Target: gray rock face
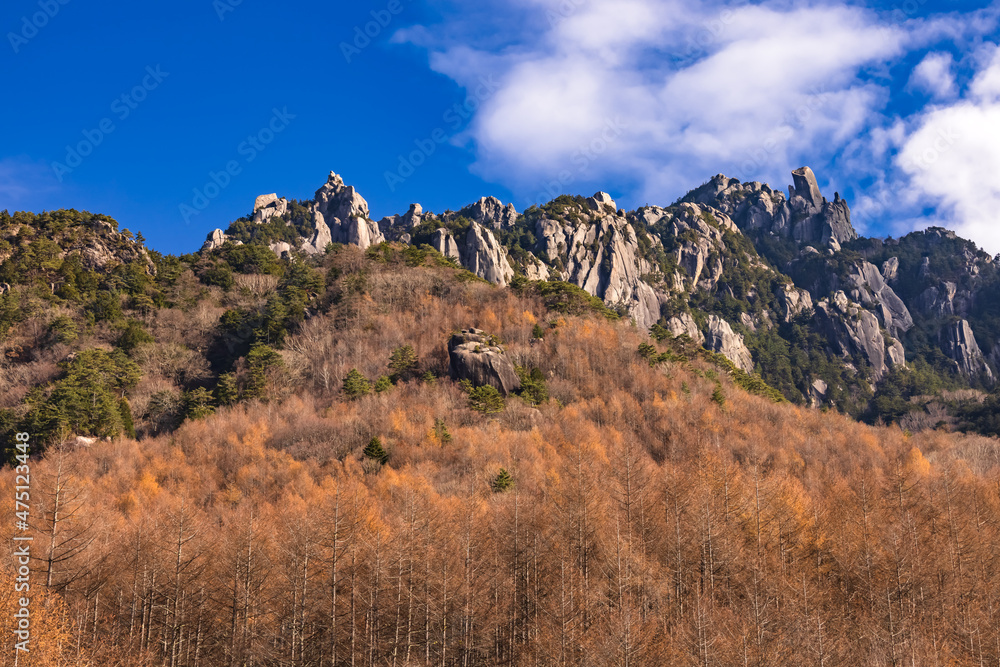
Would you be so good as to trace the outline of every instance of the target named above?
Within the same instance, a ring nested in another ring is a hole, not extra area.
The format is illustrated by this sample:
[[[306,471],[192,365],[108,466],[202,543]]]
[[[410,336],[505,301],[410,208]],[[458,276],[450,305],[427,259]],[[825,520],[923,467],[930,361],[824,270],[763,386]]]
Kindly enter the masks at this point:
[[[739,368],[749,373],[753,372],[754,367],[752,355],[747,347],[742,336],[734,332],[728,322],[714,315],[709,315],[706,336],[706,346],[713,351],[724,355]]]
[[[688,313],[682,313],[668,319],[665,327],[675,338],[686,335],[693,341],[700,345],[705,342],[705,337],[699,329],[693,317]]]
[[[813,210],[819,210],[822,206],[825,200],[821,194],[813,171],[807,165],[792,172],[794,187],[793,192],[794,196],[802,197],[810,206]]]
[[[613,200],[602,192],[587,200],[587,206],[573,210],[576,220],[542,218],[537,221],[534,230],[537,241],[536,252],[557,279],[573,283],[591,294],[603,299],[610,307],[623,307],[640,328],[647,329],[659,320],[661,301],[667,295],[659,294],[641,278],[657,268],[643,256],[636,232],[629,220],[616,214]],[[521,267],[530,278],[529,266]],[[658,239],[652,239],[650,243],[659,244]],[[537,266],[530,270],[539,274]]]
[[[427,219],[434,219],[437,217],[432,214],[425,215],[422,206],[418,203],[412,203],[407,212],[401,216],[399,215],[388,216],[381,219],[378,224],[379,230],[387,240],[401,240],[403,236],[408,234],[413,228],[419,225]]]
[[[456,238],[447,228],[440,228],[432,235],[431,244],[438,252],[454,260],[474,274],[502,287],[507,285],[514,276],[514,271],[507,258],[507,253],[489,229],[477,223],[472,223],[467,232]]]
[[[789,285],[783,285],[778,292],[778,297],[783,311],[782,315],[785,322],[789,322],[799,315],[805,312],[809,312],[813,310],[813,303],[811,295],[808,291]]]
[[[481,330],[467,329],[452,336],[448,343],[450,376],[456,380],[468,380],[475,386],[491,385],[506,396],[518,390],[521,386],[513,365],[501,348],[492,344],[489,337]]]
[[[960,317],[968,316],[968,311],[972,301],[972,294],[966,290],[960,290],[956,283],[945,281],[936,286],[929,287],[917,298],[917,307],[923,313],[934,316],[947,316],[956,315]]]
[[[974,334],[967,320],[960,320],[945,327],[941,333],[942,350],[956,363],[960,372],[971,380],[981,378],[992,384],[995,380],[994,374],[987,363],[979,347]]]
[[[460,254],[460,262],[467,269],[478,276],[502,287],[506,286],[514,276],[514,272],[507,259],[506,251],[499,243],[490,230],[474,222],[466,233],[464,248]]]
[[[866,261],[854,266],[853,271],[848,275],[847,280],[850,298],[869,307],[873,308],[890,334],[897,338],[914,327],[914,321],[905,304],[885,281],[877,267]]]
[[[364,249],[384,241],[384,237],[377,224],[370,219],[368,204],[357,192],[353,186],[345,186],[342,178],[332,171],[326,184],[316,192],[313,208],[314,222],[318,231],[315,239],[310,243],[316,252],[324,252],[326,243],[322,248],[315,247],[317,243],[328,234],[332,242],[355,245]]]
[[[287,211],[288,203],[286,199],[282,198],[278,198],[276,194],[259,195],[255,200],[254,213],[254,223],[261,224],[273,217],[279,217],[284,215]]]
[[[882,269],[882,273],[885,281],[891,284],[895,282],[898,278],[898,274],[900,265],[898,257],[892,257],[883,263]]]
[[[856,303],[850,302],[842,291],[836,293],[832,300],[824,299],[817,304],[815,314],[816,321],[834,346],[835,352],[847,360],[855,354],[860,354],[871,368],[873,381],[877,383],[885,376],[891,366],[901,365],[905,364],[905,353],[899,341],[888,342],[882,334],[880,323],[876,316]]]
[[[209,233],[206,240],[201,249],[202,252],[209,252],[223,246],[230,238],[220,229],[215,229],[213,232]],[[235,242],[238,244],[241,242],[237,241]]]
[[[519,215],[512,203],[505,206],[499,199],[491,196],[482,198],[477,202],[463,210],[462,213],[474,221],[486,227],[493,229],[504,229],[513,227]]]
[[[741,230],[760,231],[791,239],[803,245],[825,246],[839,249],[841,244],[858,237],[850,221],[850,210],[846,202],[837,195],[832,203],[821,196],[813,171],[806,166],[792,172],[794,186],[790,186],[787,199],[784,194],[758,182],[744,183],[719,175],[696,191],[695,201],[715,207],[730,216]]]

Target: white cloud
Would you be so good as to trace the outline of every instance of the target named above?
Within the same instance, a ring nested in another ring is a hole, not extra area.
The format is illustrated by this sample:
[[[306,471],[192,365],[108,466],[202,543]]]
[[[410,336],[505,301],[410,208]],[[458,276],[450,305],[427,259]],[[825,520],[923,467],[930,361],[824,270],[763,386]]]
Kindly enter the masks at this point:
[[[965,98],[949,105],[932,108],[921,115],[897,156],[897,164],[909,177],[909,187],[903,194],[917,205],[936,206],[942,222],[967,238],[972,238],[992,253],[1000,252],[1000,167],[1000,48],[994,57],[973,79]]]
[[[513,190],[523,200],[581,191],[587,183],[611,190],[627,205],[668,202],[717,173],[779,185],[789,182],[789,170],[807,163],[815,169],[825,190],[853,190],[857,224],[876,233],[948,221],[981,243],[992,243],[986,223],[996,189],[989,181],[997,166],[995,101],[1000,98],[1000,55],[991,53],[962,97],[955,78],[982,54],[982,35],[996,29],[999,3],[981,11],[918,17],[877,13],[854,4],[768,0],[751,4],[736,0],[481,0],[472,19],[448,0],[436,1],[445,20],[438,26],[409,29],[396,37],[428,49],[432,68],[468,88],[485,75],[500,82],[499,90],[482,104],[462,138],[475,149],[474,171]],[[895,81],[903,56],[926,53],[909,77],[911,87],[929,92],[936,105],[905,118],[888,109],[907,80]],[[964,132],[932,165],[916,161],[954,123]],[[942,219],[920,220],[921,206],[938,203]],[[518,25],[515,30],[491,30],[491,20],[498,26]],[[951,50],[966,54],[954,61]]]
[[[956,91],[955,80],[952,72],[953,58],[951,54],[947,52],[941,53],[929,53],[914,69],[910,79],[910,86],[919,90],[923,90],[935,98],[944,99],[953,97]]]

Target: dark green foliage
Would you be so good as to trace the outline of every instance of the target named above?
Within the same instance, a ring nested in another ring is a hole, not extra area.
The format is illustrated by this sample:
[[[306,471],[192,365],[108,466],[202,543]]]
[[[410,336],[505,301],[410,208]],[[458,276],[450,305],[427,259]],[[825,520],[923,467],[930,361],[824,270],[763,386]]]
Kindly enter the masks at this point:
[[[89,311],[96,322],[106,321],[109,322],[115,322],[121,319],[123,315],[119,296],[115,293],[103,290],[97,292]]]
[[[115,345],[126,353],[130,355],[142,345],[155,342],[154,338],[148,333],[139,321],[130,319],[126,323]]]
[[[511,288],[524,295],[536,295],[541,298],[548,309],[558,312],[571,315],[580,315],[592,312],[598,314],[610,320],[620,320],[618,313],[608,308],[601,299],[591,295],[581,288],[564,281],[529,281],[520,276],[511,282]]]
[[[537,323],[533,326],[532,333],[532,338],[537,339],[543,339],[545,334],[545,333],[541,326]]]
[[[538,405],[547,401],[549,397],[544,375],[540,369],[536,367],[528,371],[526,367],[516,366],[515,369],[518,377],[521,382],[521,388],[518,394],[529,403],[533,405]]]
[[[505,408],[505,401],[503,397],[496,388],[491,385],[484,385],[484,386],[472,388],[469,392],[469,405],[471,409],[484,414],[496,414],[502,412]]]
[[[60,316],[53,319],[49,326],[49,336],[52,341],[59,343],[68,344],[73,342],[78,338],[79,332],[79,328],[76,322],[73,318],[66,316]]]
[[[222,263],[218,263],[203,272],[200,277],[201,281],[206,284],[218,286],[226,290],[230,289],[234,283],[234,277],[232,269],[228,264]]]
[[[374,391],[377,393],[382,393],[389,390],[392,386],[392,382],[388,376],[382,375],[376,381],[374,385]]]
[[[352,368],[344,379],[342,389],[345,396],[350,400],[354,400],[371,393],[371,384],[356,368]]]
[[[239,399],[239,391],[234,373],[225,373],[220,376],[213,393],[216,404],[220,406],[227,406],[234,405]]]
[[[726,404],[726,397],[721,384],[716,384],[716,385],[711,396],[711,400],[718,405],[720,409],[724,409]]]
[[[130,438],[136,438],[136,431],[134,426],[134,422],[130,405],[126,397],[122,396],[119,401],[119,413],[121,416],[123,433]]]
[[[265,397],[267,392],[269,375],[273,372],[282,368],[284,364],[280,354],[268,345],[261,343],[255,343],[247,356],[248,376],[243,392],[243,396],[248,399]]]
[[[446,426],[445,422],[441,418],[435,419],[433,430],[435,436],[442,444],[451,442],[452,437]]]
[[[217,251],[233,270],[240,273],[251,274],[266,274],[281,276],[284,271],[284,266],[274,253],[266,246],[253,244],[237,245],[227,243]]]
[[[24,430],[38,434],[42,440],[49,443],[72,434],[78,434],[108,437],[119,435],[127,430],[120,402],[125,392],[137,384],[141,376],[140,368],[119,349],[112,352],[93,349],[80,352],[70,360],[60,364],[66,374],[51,385],[48,391],[40,388],[31,392],[26,400],[30,408],[25,418]]]
[[[214,397],[206,388],[201,387],[185,392],[182,397],[184,418],[193,420],[202,418],[211,414],[215,411]]]
[[[444,228],[451,232],[456,238],[463,238],[468,231],[472,224],[472,220],[466,217],[459,215],[443,219],[433,219],[427,220],[416,226],[410,232],[412,245],[419,246],[426,244],[430,244],[436,231],[440,228]]]
[[[434,384],[437,379],[433,372],[427,370],[421,377],[422,381],[428,384]]]
[[[389,453],[385,450],[379,437],[375,436],[369,442],[366,446],[363,451],[364,456],[368,459],[383,465],[389,460]]]
[[[498,473],[491,482],[491,488],[494,493],[502,493],[511,489],[514,485],[514,479],[505,468],[500,468]]]
[[[391,355],[388,367],[391,372],[391,379],[395,382],[410,379],[416,375],[419,363],[419,359],[412,345],[407,344],[396,348]]]

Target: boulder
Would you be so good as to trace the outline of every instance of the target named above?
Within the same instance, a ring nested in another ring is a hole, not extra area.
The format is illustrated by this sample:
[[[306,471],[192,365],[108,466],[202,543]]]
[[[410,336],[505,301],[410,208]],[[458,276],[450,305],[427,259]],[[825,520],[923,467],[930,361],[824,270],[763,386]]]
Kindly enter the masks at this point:
[[[466,329],[459,333],[454,334],[448,342],[450,376],[456,381],[467,380],[474,386],[493,386],[504,396],[520,389],[520,381],[513,366],[500,346],[495,345],[483,331],[476,329]]]
[[[743,337],[733,331],[729,323],[714,315],[709,315],[708,320],[705,345],[708,349],[724,355],[739,368],[749,373],[753,373],[754,365],[752,355],[746,346]]]

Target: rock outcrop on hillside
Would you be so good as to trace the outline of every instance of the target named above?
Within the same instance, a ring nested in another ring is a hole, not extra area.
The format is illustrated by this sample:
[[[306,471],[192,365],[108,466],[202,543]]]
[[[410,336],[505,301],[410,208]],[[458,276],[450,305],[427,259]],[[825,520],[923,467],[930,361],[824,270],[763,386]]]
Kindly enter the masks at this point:
[[[316,230],[315,236],[305,245],[311,247],[313,252],[323,252],[329,242],[356,245],[364,250],[385,240],[378,224],[370,219],[368,203],[352,186],[345,186],[343,178],[331,171],[327,182],[315,193],[315,202],[312,208]]]
[[[520,389],[521,384],[513,365],[502,349],[492,341],[483,331],[476,329],[466,329],[451,336],[448,344],[450,377],[456,380],[468,380],[475,386],[493,386],[504,395],[508,395]]]
[[[739,368],[749,373],[753,373],[754,367],[752,355],[746,346],[743,337],[733,331],[729,323],[714,315],[709,315],[706,334],[706,345],[710,350],[724,355]]]
[[[892,367],[905,365],[905,352],[900,342],[895,340],[890,341],[883,336],[881,327],[877,317],[857,303],[849,301],[843,291],[836,293],[832,299],[823,299],[816,306],[816,319],[821,328],[825,331],[836,352],[847,361],[858,353],[868,364],[872,371],[872,378],[875,383],[879,382]]]
[[[879,269],[871,263],[864,261],[854,266],[853,271],[847,276],[847,295],[853,300],[875,310],[884,327],[895,337],[903,335],[915,325],[913,319],[905,304],[885,281]]]
[[[814,173],[808,166],[792,171],[794,185],[789,186],[788,196],[765,185],[757,182],[742,183],[719,174],[691,195],[695,202],[709,205],[726,213],[742,230],[769,234],[790,239],[800,244],[827,247],[839,250],[842,244],[858,237],[851,223],[849,205],[837,193],[832,203],[821,195]]]
[[[960,373],[970,379],[982,379],[992,385],[995,381],[995,377],[978,345],[976,338],[968,322],[964,319],[952,323],[944,328],[941,333],[942,347],[944,351],[956,364]]]
[[[507,258],[507,252],[497,240],[491,230],[474,222],[464,231],[456,234],[446,228],[438,228],[432,236],[430,245],[441,254],[454,260],[474,274],[501,287],[508,285],[515,274]]]
[[[545,214],[536,221],[533,231],[537,241],[534,254],[549,268],[549,275],[574,284],[602,299],[611,307],[620,309],[633,318],[638,326],[647,329],[659,320],[661,300],[666,296],[659,294],[641,278],[657,269],[641,250],[635,229],[625,217],[618,215],[614,201],[605,193],[598,193],[582,206],[574,206],[561,217]],[[540,268],[532,255],[529,259],[536,273]]]
[[[590,198],[564,196],[523,213],[494,197],[484,197],[455,212],[433,213],[414,203],[407,212],[372,222],[367,201],[334,172],[305,208],[271,193],[256,198],[252,221],[260,225],[278,219],[313,232],[292,245],[279,238],[269,244],[274,253],[321,253],[331,241],[366,248],[384,241],[426,244],[481,278],[502,287],[519,275],[531,280],[562,280],[578,286],[645,330],[658,322],[675,336],[682,335],[726,356],[739,368],[751,372],[757,363],[749,349],[778,350],[765,340],[783,337],[789,350],[803,344],[830,360],[837,370],[820,380],[810,373],[799,373],[796,388],[805,401],[835,400],[859,376],[878,384],[893,367],[905,366],[904,340],[925,346],[928,338],[956,363],[956,371],[973,382],[992,381],[1000,358],[1000,342],[987,359],[977,347],[973,330],[983,318],[984,291],[1000,285],[994,260],[939,227],[913,235],[906,250],[899,240],[859,240],[852,226],[849,205],[835,192],[832,201],[823,196],[811,168],[803,167],[792,172],[787,193],[756,182],[744,183],[719,174],[671,206],[645,206],[629,213],[619,209],[611,195],[600,191]],[[218,229],[205,242],[207,252],[234,240]],[[311,225],[287,219],[307,209]],[[700,330],[689,310],[706,325]],[[963,318],[964,326],[953,325],[951,318]]]

